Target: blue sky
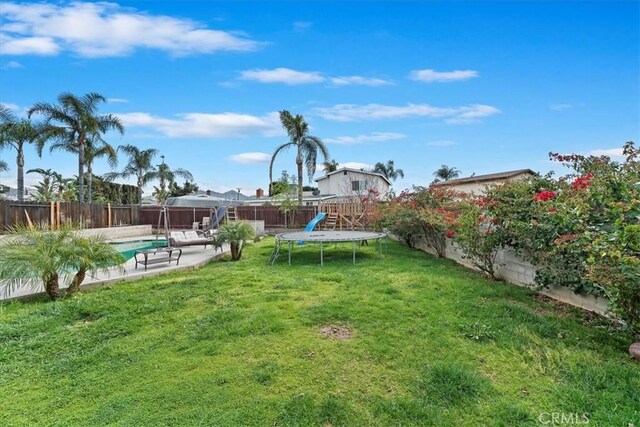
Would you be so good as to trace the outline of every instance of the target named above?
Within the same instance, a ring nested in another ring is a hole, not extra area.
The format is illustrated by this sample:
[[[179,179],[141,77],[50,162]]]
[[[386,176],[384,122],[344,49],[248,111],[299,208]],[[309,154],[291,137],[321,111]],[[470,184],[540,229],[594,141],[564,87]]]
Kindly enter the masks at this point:
[[[461,169],[463,176],[523,168],[546,172],[555,167],[546,159],[549,151],[618,155],[625,140],[640,141],[640,2],[611,2],[279,2],[131,1],[107,3],[31,2],[4,2],[0,6],[0,101],[20,115],[35,102],[53,102],[63,90],[81,95],[95,90],[111,100],[100,111],[119,115],[126,127],[125,136],[107,135],[109,143],[159,149],[171,167],[190,169],[201,188],[223,191],[240,187],[245,194],[253,194],[258,187],[268,188],[268,160],[276,147],[287,140],[276,115],[282,109],[304,115],[313,133],[327,143],[331,157],[344,166],[364,166],[393,159],[406,174],[393,185],[397,189],[428,184],[441,163]],[[71,154],[45,152],[41,159],[30,146],[26,155],[26,168],[51,168],[71,177],[77,172],[77,159]],[[1,183],[15,185],[15,152],[4,149],[0,155],[12,169],[0,175]],[[295,173],[295,152],[280,154],[275,165],[276,176],[284,169]],[[98,161],[93,168],[99,174],[110,171],[105,161]],[[27,184],[37,183],[37,175],[26,175]]]

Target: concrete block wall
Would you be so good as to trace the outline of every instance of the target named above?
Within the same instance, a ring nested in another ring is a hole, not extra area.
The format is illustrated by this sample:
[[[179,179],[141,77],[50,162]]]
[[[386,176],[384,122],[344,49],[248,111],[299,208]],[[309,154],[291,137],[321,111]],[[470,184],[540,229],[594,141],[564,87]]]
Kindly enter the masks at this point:
[[[497,278],[519,286],[533,288],[535,284],[536,267],[528,261],[518,258],[512,249],[502,249],[497,253],[495,269]],[[592,295],[577,294],[567,288],[559,286],[552,286],[548,288],[537,290],[539,293],[564,303],[602,314],[608,314],[608,299],[596,297]],[[470,260],[464,257],[464,252],[448,238],[445,250],[445,257],[451,259],[468,268],[478,270]],[[424,239],[419,239],[416,243],[415,247],[428,253],[435,255],[435,251],[429,247]]]

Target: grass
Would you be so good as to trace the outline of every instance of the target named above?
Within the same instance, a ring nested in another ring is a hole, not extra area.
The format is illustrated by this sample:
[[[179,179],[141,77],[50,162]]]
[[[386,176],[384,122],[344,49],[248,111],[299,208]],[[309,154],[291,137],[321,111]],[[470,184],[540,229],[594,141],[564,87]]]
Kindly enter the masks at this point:
[[[376,259],[374,246],[360,248],[357,265],[351,265],[351,246],[326,248],[324,268],[319,267],[318,247],[295,247],[290,267],[282,257],[273,267],[266,263],[274,242],[272,238],[246,249],[241,262],[217,261],[198,270],[169,274],[85,293],[69,300],[54,302],[35,300],[0,304],[0,425],[194,425],[337,426],[341,425],[508,426],[540,425],[540,413],[587,414],[592,426],[640,426],[640,365],[626,354],[631,338],[610,329],[605,322],[579,311],[539,299],[530,291],[502,283],[494,283],[456,265],[391,242],[384,258]],[[351,329],[351,339],[333,340],[319,334],[320,327],[334,324]]]

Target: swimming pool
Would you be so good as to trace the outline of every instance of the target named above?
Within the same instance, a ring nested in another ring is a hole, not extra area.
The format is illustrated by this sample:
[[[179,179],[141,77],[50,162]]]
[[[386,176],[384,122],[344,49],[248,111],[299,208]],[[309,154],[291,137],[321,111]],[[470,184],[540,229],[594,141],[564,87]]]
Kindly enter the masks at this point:
[[[150,249],[158,247],[166,247],[166,240],[153,240],[142,240],[122,242],[116,242],[112,244],[121,255],[127,260],[128,260],[134,257],[136,251],[141,250]]]

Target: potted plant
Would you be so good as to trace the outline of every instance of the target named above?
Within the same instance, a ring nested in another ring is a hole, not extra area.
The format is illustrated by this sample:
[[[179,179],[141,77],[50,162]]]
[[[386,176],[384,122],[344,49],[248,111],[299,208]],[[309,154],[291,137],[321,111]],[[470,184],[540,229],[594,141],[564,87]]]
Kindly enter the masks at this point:
[[[236,261],[240,259],[242,254],[242,250],[247,240],[254,238],[255,234],[254,228],[248,222],[240,221],[234,221],[232,222],[228,222],[222,225],[219,230],[218,235],[221,240],[229,243],[230,247],[232,260]]]

